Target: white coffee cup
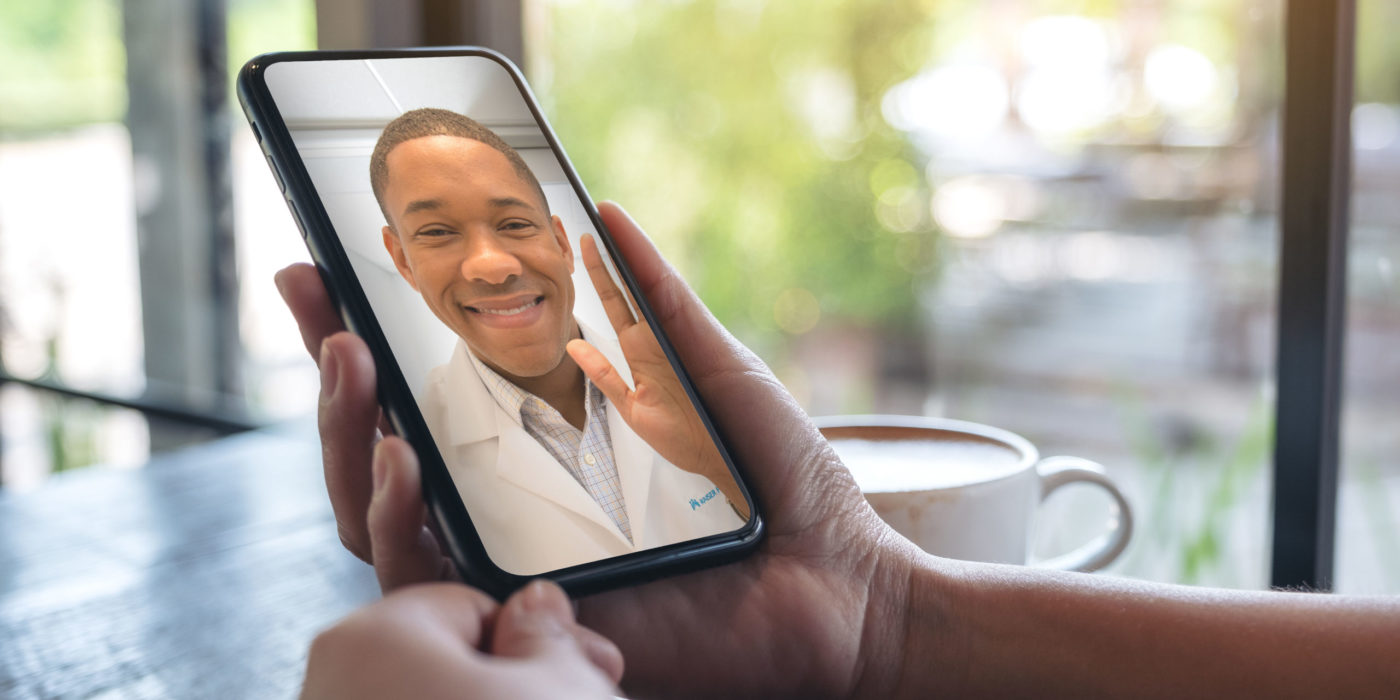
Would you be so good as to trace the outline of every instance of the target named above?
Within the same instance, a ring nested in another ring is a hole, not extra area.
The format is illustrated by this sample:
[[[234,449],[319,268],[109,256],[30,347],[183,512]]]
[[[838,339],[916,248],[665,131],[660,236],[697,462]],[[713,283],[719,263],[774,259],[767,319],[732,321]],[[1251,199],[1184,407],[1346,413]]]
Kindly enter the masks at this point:
[[[869,415],[824,417],[815,420],[851,472],[874,509],[893,528],[929,553],[951,558],[987,562],[1021,564],[1076,571],[1094,571],[1111,563],[1127,547],[1133,528],[1131,507],[1098,463],[1075,457],[1039,457],[1037,449],[1026,439],[1008,431],[976,423],[939,418]],[[1102,535],[1066,554],[1042,561],[1028,561],[1032,529],[1039,506],[1051,493],[1071,483],[1093,484],[1105,490],[1113,501]]]

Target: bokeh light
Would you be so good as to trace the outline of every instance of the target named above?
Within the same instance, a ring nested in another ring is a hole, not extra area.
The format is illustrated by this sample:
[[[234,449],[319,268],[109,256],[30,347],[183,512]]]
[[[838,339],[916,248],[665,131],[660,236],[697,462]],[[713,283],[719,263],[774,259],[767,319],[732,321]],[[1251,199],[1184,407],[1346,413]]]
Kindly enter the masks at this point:
[[[972,138],[993,133],[1007,116],[1009,105],[1009,90],[1001,72],[992,66],[974,63],[946,65],[932,68],[890,89],[883,98],[882,111],[887,122],[895,128],[935,139],[953,140]]]

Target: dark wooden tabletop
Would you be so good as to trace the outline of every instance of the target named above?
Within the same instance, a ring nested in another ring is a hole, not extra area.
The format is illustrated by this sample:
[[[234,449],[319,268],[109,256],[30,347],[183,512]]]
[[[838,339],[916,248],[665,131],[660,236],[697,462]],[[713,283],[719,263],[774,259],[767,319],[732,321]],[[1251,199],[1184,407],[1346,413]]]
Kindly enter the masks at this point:
[[[240,435],[162,457],[137,470],[92,469],[58,475],[35,492],[0,495],[0,698],[280,698],[296,696],[309,643],[318,631],[379,594],[371,570],[341,548],[326,497],[314,431],[304,425]]]

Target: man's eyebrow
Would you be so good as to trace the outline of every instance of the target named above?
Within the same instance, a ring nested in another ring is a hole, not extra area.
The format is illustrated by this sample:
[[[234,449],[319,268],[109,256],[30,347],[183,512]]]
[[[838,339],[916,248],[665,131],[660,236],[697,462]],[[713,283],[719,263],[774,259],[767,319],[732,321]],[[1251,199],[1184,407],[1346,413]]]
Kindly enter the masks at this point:
[[[537,207],[519,198],[506,196],[508,197],[501,197],[491,198],[489,201],[490,206],[497,208],[502,208],[514,206],[527,207],[525,208],[536,209]]]
[[[420,211],[441,209],[444,204],[441,199],[427,199],[423,200],[416,200],[408,204],[401,216],[405,216]]]

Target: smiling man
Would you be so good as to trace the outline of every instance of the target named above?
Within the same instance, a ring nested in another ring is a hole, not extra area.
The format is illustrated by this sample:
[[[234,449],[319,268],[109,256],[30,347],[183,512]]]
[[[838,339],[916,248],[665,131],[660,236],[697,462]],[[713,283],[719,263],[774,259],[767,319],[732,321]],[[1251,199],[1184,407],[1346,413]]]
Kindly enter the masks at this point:
[[[509,572],[530,575],[738,528],[747,514],[746,503],[646,324],[641,323],[607,272],[592,238],[584,238],[583,257],[591,280],[599,292],[616,337],[590,329],[574,317],[573,251],[561,219],[551,214],[543,189],[520,155],[493,132],[465,116],[436,108],[409,111],[385,126],[370,160],[371,185],[388,224],[382,230],[383,242],[401,275],[459,340],[450,360],[430,373],[421,409],[491,559]]]

